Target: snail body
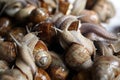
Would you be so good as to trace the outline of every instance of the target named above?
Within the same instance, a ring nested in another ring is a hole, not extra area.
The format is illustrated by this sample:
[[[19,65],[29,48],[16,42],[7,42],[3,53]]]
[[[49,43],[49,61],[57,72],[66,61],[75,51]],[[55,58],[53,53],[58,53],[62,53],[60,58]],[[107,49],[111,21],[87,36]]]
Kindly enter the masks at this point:
[[[28,46],[28,44],[24,42],[18,42],[14,37],[14,35],[13,37],[11,33],[10,35],[15,42],[17,43],[19,50],[19,56],[16,60],[16,65],[25,75],[26,73],[26,76],[30,79],[28,80],[32,80],[33,79],[33,75],[36,73],[37,69],[36,65],[35,64],[32,52],[34,50],[31,50],[32,48]]]
[[[82,23],[82,25],[80,29],[81,33],[84,34],[88,34],[93,33],[99,36],[100,37],[105,38],[103,39],[113,40],[117,40],[117,39],[116,35],[110,32],[109,32],[104,28],[98,25],[89,23]]]
[[[28,80],[24,74],[18,69],[11,69],[13,70],[8,70],[4,72],[1,74],[0,75],[0,80]]]

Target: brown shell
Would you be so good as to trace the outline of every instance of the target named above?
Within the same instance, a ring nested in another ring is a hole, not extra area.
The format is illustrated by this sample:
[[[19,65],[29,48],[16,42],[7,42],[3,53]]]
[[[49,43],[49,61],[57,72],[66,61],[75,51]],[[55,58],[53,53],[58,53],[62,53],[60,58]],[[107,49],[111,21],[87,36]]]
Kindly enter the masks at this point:
[[[44,69],[47,69],[51,63],[52,59],[50,54],[48,52],[47,46],[42,42],[44,41],[39,40],[35,46],[33,52],[33,56],[34,54],[35,61],[38,67],[40,67]]]
[[[9,42],[5,41],[7,42],[1,42],[0,45],[0,59],[4,60],[8,62],[13,62],[16,58],[17,53],[16,52],[16,47],[14,43],[13,42]]]
[[[10,34],[11,34],[19,41],[21,41],[24,36],[25,36],[26,32],[25,28],[21,27],[15,27],[10,30]],[[11,42],[11,38],[8,34],[7,40],[10,40]]]
[[[7,33],[8,35],[8,33],[11,29],[12,26],[11,23],[10,19],[5,17],[1,17],[0,20],[0,36],[5,36]]]
[[[63,1],[59,1],[59,7],[60,5],[59,10],[59,11],[66,15],[70,14],[71,12],[72,7],[73,7],[70,3]]]
[[[100,79],[105,80],[116,80],[118,79],[114,79],[119,76],[120,70],[120,62],[119,58],[118,58],[114,56],[102,56],[98,58],[97,58],[93,65],[92,70],[92,74],[93,80],[102,80]]]
[[[34,51],[38,50],[38,52],[41,48],[42,49],[46,51],[48,51],[48,49],[44,42],[41,40],[39,40],[35,46],[34,49]]]
[[[48,14],[46,10],[43,8],[37,8],[33,10],[30,15],[30,20],[36,23],[38,23],[47,19],[48,18]]]
[[[38,37],[46,43],[50,44],[54,39],[54,37],[56,34],[55,30],[51,27],[53,27],[53,24],[49,22],[42,22],[40,23],[32,29],[34,30],[32,31],[40,32],[38,35]]]
[[[68,50],[66,54],[65,59],[66,63],[72,68],[78,68],[82,67],[82,63],[83,64],[90,59],[91,59],[91,57],[87,49],[82,45],[75,43],[74,42]]]
[[[38,72],[36,74],[34,78],[34,80],[51,80],[51,79],[47,72],[40,68],[38,68]]]
[[[48,69],[50,75],[52,80],[66,80],[67,77],[69,72],[65,64],[62,60],[60,56],[54,52],[50,52],[50,53],[52,57],[52,62],[49,68]]]

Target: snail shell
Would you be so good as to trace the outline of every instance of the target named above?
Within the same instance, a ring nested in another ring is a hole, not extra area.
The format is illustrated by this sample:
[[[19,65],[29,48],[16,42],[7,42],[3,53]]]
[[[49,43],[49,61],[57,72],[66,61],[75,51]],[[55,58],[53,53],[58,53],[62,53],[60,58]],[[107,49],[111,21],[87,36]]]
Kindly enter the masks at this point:
[[[68,50],[65,56],[65,60],[68,65],[72,68],[76,70],[85,69],[87,69],[91,67],[93,62],[92,63],[91,56],[91,55],[87,49],[82,45],[75,43],[73,43]]]
[[[1,5],[4,4],[1,8],[1,10],[0,14],[1,16],[4,11],[7,15],[8,15],[13,17],[18,11],[27,5],[26,1],[24,0],[11,0],[13,1],[9,0],[1,0],[0,3]]]
[[[35,46],[33,52],[33,56],[34,54],[35,61],[38,67],[40,67],[44,69],[47,69],[51,63],[52,60],[51,55],[50,55],[46,46],[43,42],[44,41],[40,41],[40,39]]]
[[[15,27],[10,30],[10,34],[12,34],[15,38],[16,39],[19,41],[21,41],[24,36],[25,36],[26,32],[25,28],[21,27]],[[7,40],[12,41],[14,40],[11,40],[11,38],[9,34],[7,37]]]
[[[36,23],[42,22],[43,21],[47,19],[49,15],[48,15],[47,11],[43,8],[38,8],[34,9],[31,13],[29,19],[30,17],[30,20]]]
[[[92,67],[92,74],[93,80],[117,80],[114,78],[117,78],[120,74],[119,75],[120,71],[120,62],[119,58],[118,58],[114,56],[102,56],[98,58],[97,58]]]
[[[51,80],[51,79],[47,72],[40,68],[38,68],[38,70],[34,78],[34,80]]]
[[[2,41],[4,42],[0,42],[0,55],[1,53],[0,58],[2,60],[4,60],[8,62],[12,62],[15,61],[17,53],[16,52],[17,48],[16,50],[16,45],[12,42],[6,41]]]
[[[67,77],[69,72],[65,64],[59,55],[54,52],[50,52],[50,53],[52,57],[52,62],[49,68],[48,69],[50,75],[52,80],[66,80]]]
[[[25,8],[23,8],[20,10],[15,14],[15,18],[18,20],[22,20],[21,21],[29,17],[31,13],[36,7],[32,5],[30,5],[26,6]]]
[[[1,17],[0,20],[0,36],[5,36],[7,33],[8,35],[8,33],[11,29],[12,28],[12,24],[10,19],[6,17]]]

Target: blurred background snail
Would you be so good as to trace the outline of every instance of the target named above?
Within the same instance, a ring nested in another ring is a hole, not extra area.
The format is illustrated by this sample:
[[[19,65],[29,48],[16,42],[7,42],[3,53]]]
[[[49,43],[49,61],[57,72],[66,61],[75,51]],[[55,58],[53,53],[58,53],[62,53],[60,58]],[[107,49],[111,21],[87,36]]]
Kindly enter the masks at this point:
[[[39,4],[38,0],[11,0],[13,1],[7,0],[1,0],[0,3],[2,6],[0,6],[1,12],[0,13],[1,15],[4,11],[7,15],[12,16],[13,16],[19,11],[23,8],[27,6],[29,4],[31,4],[37,7],[39,6]]]
[[[111,56],[102,56],[97,59],[96,60],[93,65],[92,75],[93,79],[94,80],[119,80],[120,79],[119,75],[120,76],[119,72],[120,70],[119,65],[120,67],[120,61],[117,57]]]

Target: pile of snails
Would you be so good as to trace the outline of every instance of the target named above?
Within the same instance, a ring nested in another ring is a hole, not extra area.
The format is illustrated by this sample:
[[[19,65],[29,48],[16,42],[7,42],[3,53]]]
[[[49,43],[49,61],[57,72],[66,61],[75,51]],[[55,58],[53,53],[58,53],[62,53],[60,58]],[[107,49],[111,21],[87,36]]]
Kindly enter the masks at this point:
[[[109,21],[115,14],[115,10],[112,4],[109,0],[0,0],[0,80],[120,80],[120,43],[120,39],[119,34],[108,31],[101,23],[105,23]]]

